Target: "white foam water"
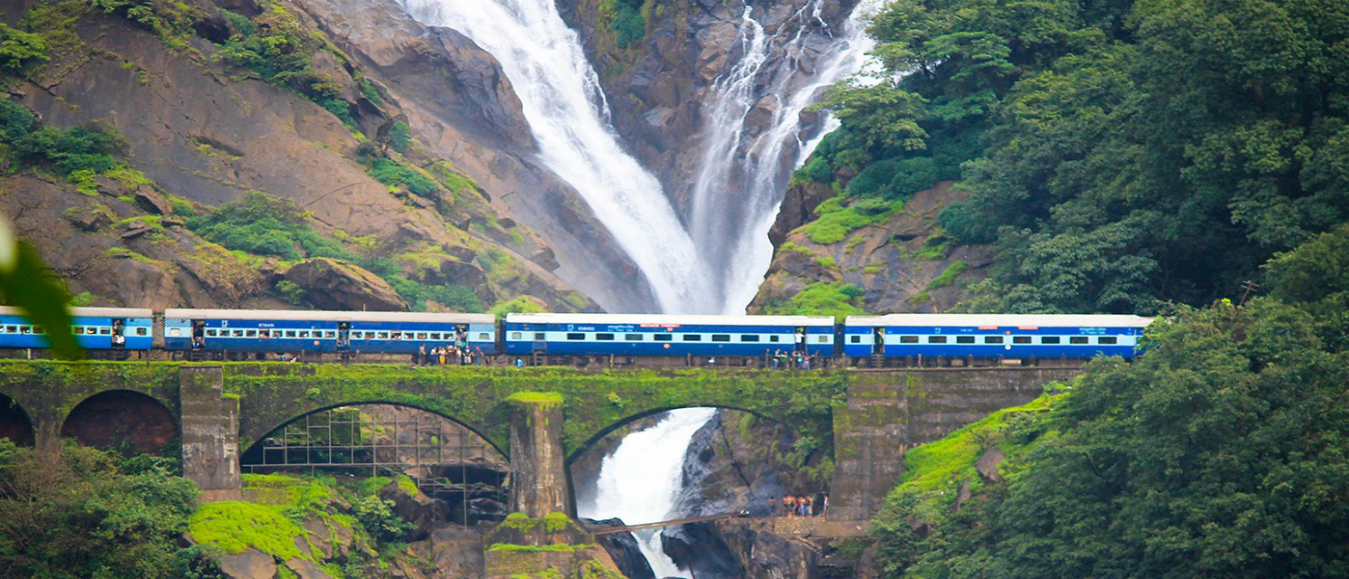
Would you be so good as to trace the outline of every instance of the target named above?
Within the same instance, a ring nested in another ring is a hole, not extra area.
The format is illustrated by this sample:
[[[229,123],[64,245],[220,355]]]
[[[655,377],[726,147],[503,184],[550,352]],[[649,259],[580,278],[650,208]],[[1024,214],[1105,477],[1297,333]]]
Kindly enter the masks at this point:
[[[499,61],[521,102],[543,163],[584,197],[591,210],[646,277],[662,311],[694,314],[705,301],[707,276],[693,243],[656,178],[624,151],[609,123],[609,114],[596,73],[587,61],[577,34],[566,26],[552,0],[402,0],[409,13],[424,24],[448,27],[465,34]]]

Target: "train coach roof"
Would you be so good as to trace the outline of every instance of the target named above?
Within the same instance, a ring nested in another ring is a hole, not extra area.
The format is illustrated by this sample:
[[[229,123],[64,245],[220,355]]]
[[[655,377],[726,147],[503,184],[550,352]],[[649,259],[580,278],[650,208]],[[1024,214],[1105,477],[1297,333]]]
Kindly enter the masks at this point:
[[[140,308],[118,308],[96,307],[76,307],[70,309],[70,314],[74,317],[96,317],[119,318],[153,318],[153,310]],[[23,312],[19,308],[4,306],[0,306],[0,315],[17,316],[24,316]]]
[[[252,320],[319,321],[360,322],[413,322],[436,323],[495,323],[495,317],[491,314],[455,313],[379,312],[294,310],[231,310],[209,309],[165,309],[165,318],[207,319]]]
[[[1015,314],[892,314],[880,316],[848,316],[845,321],[845,326],[896,326],[987,327],[991,326],[1006,327],[1120,327],[1143,328],[1152,323],[1152,318],[1129,315],[1040,314],[1019,315]]]
[[[523,314],[511,313],[505,319],[509,323],[560,324],[656,325],[720,325],[804,327],[809,326],[832,326],[834,322],[833,317],[796,316],[702,315],[644,314]]]

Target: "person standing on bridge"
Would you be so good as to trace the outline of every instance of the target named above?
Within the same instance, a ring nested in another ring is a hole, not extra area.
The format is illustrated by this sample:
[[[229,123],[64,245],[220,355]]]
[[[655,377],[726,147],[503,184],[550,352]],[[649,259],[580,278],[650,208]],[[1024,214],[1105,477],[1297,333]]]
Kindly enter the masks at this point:
[[[768,500],[768,505],[767,516],[771,518],[777,515],[777,504],[776,497],[770,496]]]
[[[806,510],[807,516],[813,517],[816,515],[815,510],[815,500],[814,495],[807,496],[807,505]]]
[[[827,515],[827,511],[829,506],[829,500],[827,494],[822,494],[822,506],[821,510],[820,515],[823,516]]]
[[[791,517],[793,510],[792,498],[788,495],[784,495],[782,499],[782,512],[784,516]]]

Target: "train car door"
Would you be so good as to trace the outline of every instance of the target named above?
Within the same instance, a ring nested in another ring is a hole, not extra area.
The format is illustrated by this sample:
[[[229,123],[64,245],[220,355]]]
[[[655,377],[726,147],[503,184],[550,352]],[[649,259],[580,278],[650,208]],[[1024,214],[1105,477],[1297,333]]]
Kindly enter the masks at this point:
[[[205,345],[205,320],[191,320],[191,349],[196,350],[204,349]]]
[[[338,334],[336,347],[339,352],[348,352],[350,349],[350,322],[340,322],[338,326]]]
[[[873,340],[872,355],[875,356],[879,355],[884,357],[885,353],[884,332],[884,327],[875,327],[873,330]]]
[[[111,333],[111,347],[114,349],[121,349],[125,348],[125,319],[113,319]]]

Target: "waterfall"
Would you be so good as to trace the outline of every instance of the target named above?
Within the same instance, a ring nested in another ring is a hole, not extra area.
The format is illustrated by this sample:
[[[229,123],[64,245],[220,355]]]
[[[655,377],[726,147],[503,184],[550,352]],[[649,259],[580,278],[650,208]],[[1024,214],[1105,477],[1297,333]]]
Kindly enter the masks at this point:
[[[706,308],[705,289],[698,287],[708,280],[695,247],[655,177],[624,151],[609,124],[609,113],[595,72],[586,59],[578,37],[561,19],[553,0],[402,0],[409,13],[424,24],[453,28],[469,37],[498,60],[518,95],[544,164],[583,196],[587,204],[645,276],[663,312],[697,313],[700,305]]]
[[[791,172],[803,162],[825,132],[838,126],[832,119],[812,131],[802,123],[801,113],[818,99],[823,89],[862,70],[874,42],[864,34],[866,19],[880,7],[881,0],[860,0],[837,37],[819,16],[825,0],[811,0],[778,27],[777,34],[769,38],[763,26],[752,17],[752,8],[745,6],[738,32],[743,56],[713,84],[713,98],[706,108],[704,155],[692,184],[691,222],[694,242],[715,281],[707,294],[715,300],[713,307],[725,313],[742,313],[756,293],[771,260],[773,248],[767,238]],[[766,99],[771,99],[772,118],[764,130],[756,132],[750,124],[750,115]],[[821,54],[812,56],[807,49],[811,34],[822,34],[834,39]],[[780,55],[770,67],[769,50]]]
[[[597,481],[596,501],[578,505],[578,516],[594,519],[620,518],[628,525],[663,521],[679,514],[673,512],[676,499],[683,489],[681,473],[684,458],[692,438],[717,412],[711,408],[691,408],[669,411],[663,420],[652,427],[627,435],[614,452],[603,459]],[[633,532],[640,548],[658,578],[688,576],[685,570],[679,568],[664,552],[659,528]]]

